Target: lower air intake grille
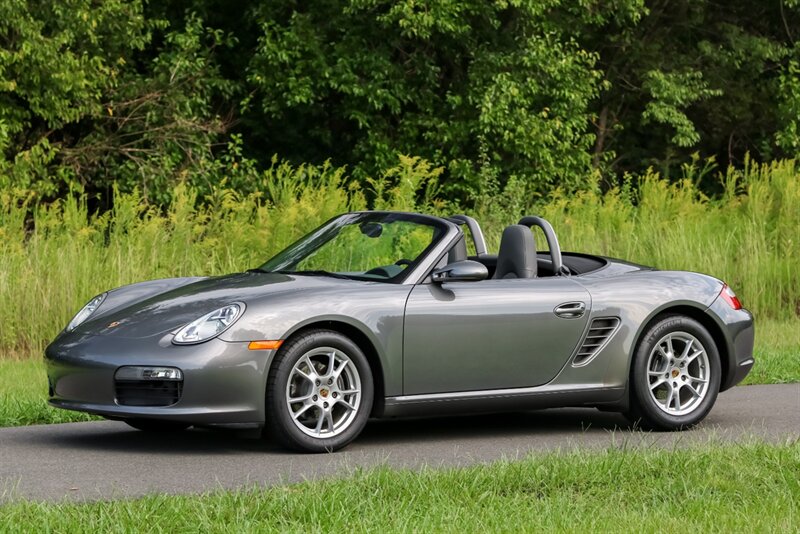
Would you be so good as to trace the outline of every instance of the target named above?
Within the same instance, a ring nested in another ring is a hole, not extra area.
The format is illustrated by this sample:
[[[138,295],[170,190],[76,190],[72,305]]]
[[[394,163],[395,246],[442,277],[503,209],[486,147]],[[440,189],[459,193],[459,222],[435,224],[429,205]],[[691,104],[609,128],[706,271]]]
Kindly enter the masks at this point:
[[[183,381],[176,380],[116,380],[115,384],[117,404],[127,406],[147,406],[160,407],[173,405],[181,399]]]
[[[589,330],[583,342],[574,359],[573,364],[577,366],[587,363],[594,357],[616,331],[620,323],[619,318],[613,317],[603,317],[592,320]]]

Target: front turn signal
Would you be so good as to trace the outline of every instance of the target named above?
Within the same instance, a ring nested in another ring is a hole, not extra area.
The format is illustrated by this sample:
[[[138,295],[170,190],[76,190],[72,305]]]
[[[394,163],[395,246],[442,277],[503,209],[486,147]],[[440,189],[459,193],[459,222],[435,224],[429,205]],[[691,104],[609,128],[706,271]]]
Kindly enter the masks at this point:
[[[251,341],[248,346],[248,350],[275,350],[279,349],[283,342],[283,340],[262,340],[258,341]]]

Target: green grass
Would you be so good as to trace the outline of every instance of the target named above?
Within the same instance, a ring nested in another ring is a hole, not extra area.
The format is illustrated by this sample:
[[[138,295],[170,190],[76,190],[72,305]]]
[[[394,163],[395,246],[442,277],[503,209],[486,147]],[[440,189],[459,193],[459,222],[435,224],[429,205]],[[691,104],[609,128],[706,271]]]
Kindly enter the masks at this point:
[[[793,319],[784,321],[756,321],[756,329],[755,366],[743,382],[743,384],[760,384],[800,382],[800,320]]]
[[[53,408],[47,404],[47,380],[44,365],[41,358],[31,358],[8,360],[0,359],[0,427],[87,421],[95,419],[87,414]]]
[[[595,453],[577,451],[529,457],[523,461],[503,462],[460,469],[410,471],[375,468],[345,477],[271,488],[215,492],[198,496],[150,496],[140,499],[81,504],[15,501],[0,508],[0,531],[7,532],[376,532],[513,532],[525,531],[590,532],[796,532],[800,521],[800,446],[797,442],[785,444],[708,445],[684,450],[616,449]]]
[[[0,427],[69,422],[93,420],[92,417],[82,413],[52,408],[47,403],[47,381],[42,358],[38,355],[24,355],[17,359],[0,359]],[[800,330],[800,321],[768,321],[757,324],[756,365],[743,384],[762,384],[800,382],[800,340],[797,335]]]

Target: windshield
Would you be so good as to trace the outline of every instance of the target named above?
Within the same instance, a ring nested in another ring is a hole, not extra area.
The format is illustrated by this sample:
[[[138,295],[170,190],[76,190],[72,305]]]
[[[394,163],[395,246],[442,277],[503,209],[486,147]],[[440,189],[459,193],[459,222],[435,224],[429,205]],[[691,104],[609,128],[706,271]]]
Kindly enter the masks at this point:
[[[335,218],[299,240],[261,266],[258,271],[352,278],[352,279],[400,282],[437,242],[446,231],[446,224],[431,217],[401,213],[372,212],[348,214]]]

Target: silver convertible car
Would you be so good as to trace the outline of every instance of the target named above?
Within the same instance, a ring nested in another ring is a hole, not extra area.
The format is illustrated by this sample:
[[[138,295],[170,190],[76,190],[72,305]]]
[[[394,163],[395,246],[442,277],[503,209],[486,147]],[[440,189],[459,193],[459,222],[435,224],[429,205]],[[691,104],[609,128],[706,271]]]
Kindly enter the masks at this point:
[[[357,437],[369,419],[454,412],[512,411],[577,405],[622,412],[649,429],[687,429],[707,416],[719,393],[742,381],[753,365],[754,320],[725,282],[699,273],[665,271],[592,255],[562,252],[550,223],[539,217],[526,217],[503,230],[498,254],[489,254],[478,222],[462,214],[447,218],[400,212],[354,212],[335,217],[254,270],[217,277],[153,280],[110,290],[89,301],[46,350],[51,405],[96,414],[148,431],[179,430],[190,426],[263,427],[286,447],[312,452],[338,450]],[[547,252],[537,252],[534,234],[545,236]]]

